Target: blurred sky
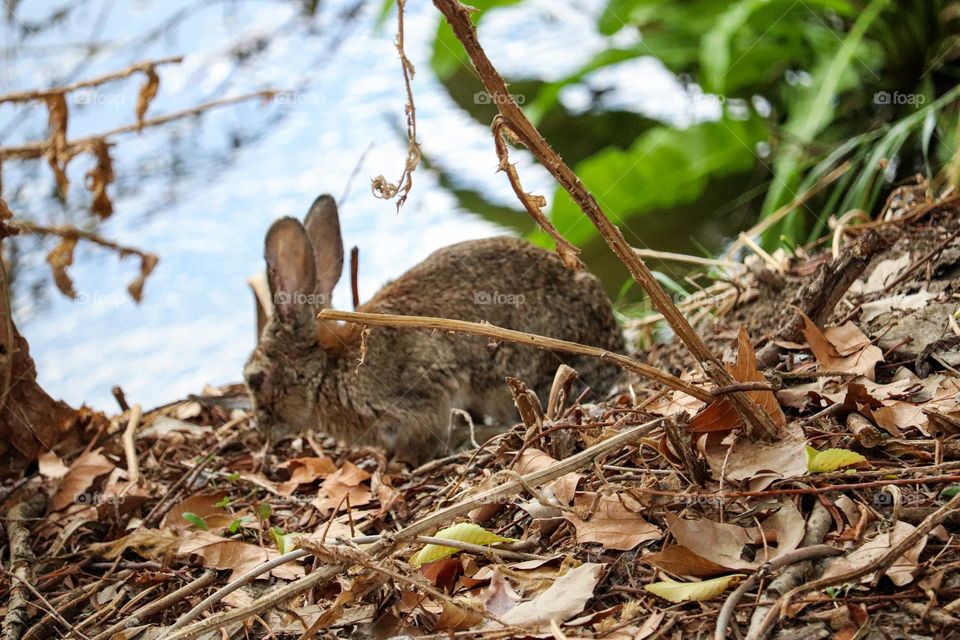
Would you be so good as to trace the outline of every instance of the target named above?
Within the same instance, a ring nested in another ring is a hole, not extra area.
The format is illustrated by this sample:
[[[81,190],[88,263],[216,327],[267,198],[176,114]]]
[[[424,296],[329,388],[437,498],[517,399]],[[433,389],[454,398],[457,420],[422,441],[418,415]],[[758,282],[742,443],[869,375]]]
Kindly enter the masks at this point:
[[[115,214],[97,229],[104,236],[159,254],[160,264],[147,282],[143,303],[135,306],[124,291],[137,272],[136,259],[125,260],[83,244],[70,271],[81,299],[70,301],[51,288],[43,258],[54,242],[18,241],[23,267],[14,316],[30,343],[42,385],[53,395],[113,412],[112,385],[121,384],[130,402],[151,406],[201,391],[204,385],[240,381],[242,366],[254,343],[253,301],[244,280],[262,268],[262,235],[276,217],[303,214],[315,196],[328,191],[340,198],[363,153],[368,150],[341,211],[345,245],[359,245],[361,299],[441,246],[465,239],[503,233],[492,224],[461,210],[429,170],[416,171],[412,195],[398,215],[394,203],[374,199],[368,180],[379,174],[397,180],[407,149],[401,132],[405,93],[394,43],[395,13],[380,30],[375,25],[381,2],[324,1],[314,19],[303,19],[298,3],[283,1],[79,0],[75,2],[21,2],[13,20],[0,23],[0,93],[93,77],[144,60],[184,54],[183,64],[160,67],[161,87],[147,117],[179,110],[204,101],[269,88],[297,90],[279,101],[230,107],[176,125],[115,138]],[[413,84],[420,141],[426,154],[467,187],[483,192],[488,199],[517,208],[504,176],[497,174],[490,131],[458,108],[431,75],[428,60],[438,18],[430,2],[408,5],[406,51],[418,71]],[[480,26],[481,41],[501,72],[509,76],[558,77],[573,70],[605,45],[592,26],[600,2],[529,1],[491,14]],[[71,164],[72,189],[65,208],[50,197],[54,180],[44,162],[3,166],[3,193],[16,213],[43,223],[82,222],[89,196],[81,186],[90,161],[83,157]],[[680,122],[710,116],[710,104],[693,112],[677,82],[650,59],[634,61],[611,76],[594,79],[617,90],[604,95],[609,104]],[[140,77],[71,95],[70,139],[132,122]],[[41,107],[1,104],[0,146],[43,138],[47,113]],[[550,177],[521,152],[512,153],[527,191],[550,195],[553,189]],[[231,50],[260,39],[264,47],[238,68]],[[258,137],[235,154],[228,153],[230,137],[238,132]],[[571,87],[562,98],[571,109],[584,102],[585,87]],[[349,285],[342,281],[334,305],[349,309]],[[61,8],[67,12],[53,27],[35,28]],[[99,45],[92,57],[84,46],[92,41]],[[44,282],[39,290],[22,284]]]

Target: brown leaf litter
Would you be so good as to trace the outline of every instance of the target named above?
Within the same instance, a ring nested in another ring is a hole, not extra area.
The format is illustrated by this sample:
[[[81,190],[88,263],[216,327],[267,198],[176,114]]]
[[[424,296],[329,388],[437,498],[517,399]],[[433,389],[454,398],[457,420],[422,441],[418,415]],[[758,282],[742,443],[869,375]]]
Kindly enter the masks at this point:
[[[925,203],[925,214],[844,230],[837,259],[817,245],[774,264],[749,258],[736,280],[738,304],[725,295],[698,298],[698,331],[725,361],[730,375],[780,430],[776,439],[750,439],[723,388],[708,403],[631,378],[609,394],[571,400],[475,450],[462,452],[413,470],[389,463],[379,451],[347,449],[328,439],[305,438],[285,443],[264,456],[241,386],[224,387],[145,413],[134,440],[140,478],[131,480],[121,437],[130,416],[122,414],[88,433],[87,447],[43,456],[29,479],[5,493],[7,514],[29,494],[49,496],[47,515],[30,521],[29,549],[35,555],[31,601],[29,639],[63,637],[72,628],[90,638],[224,637],[323,638],[383,637],[546,638],[758,637],[764,620],[771,619],[781,637],[951,637],[960,607],[960,517],[942,509],[960,491],[960,325],[960,246],[949,240],[960,226],[955,206]],[[464,521],[514,542],[489,545],[453,539],[454,554],[416,568],[408,560],[438,531]],[[832,309],[819,309],[810,301],[832,299],[821,287],[845,280],[827,271],[861,248],[868,233],[879,238]],[[680,345],[653,348],[646,360],[709,390],[708,378]],[[629,443],[572,469],[561,466],[575,454],[654,420]],[[460,511],[456,507],[512,481],[517,491]],[[808,457],[818,453],[837,464],[810,468]],[[249,572],[259,574],[227,593],[220,589]],[[406,526],[431,522],[415,535],[393,537]],[[9,594],[15,581],[4,573],[0,587]],[[194,632],[206,619],[220,629]],[[674,604],[653,592],[678,594]]]

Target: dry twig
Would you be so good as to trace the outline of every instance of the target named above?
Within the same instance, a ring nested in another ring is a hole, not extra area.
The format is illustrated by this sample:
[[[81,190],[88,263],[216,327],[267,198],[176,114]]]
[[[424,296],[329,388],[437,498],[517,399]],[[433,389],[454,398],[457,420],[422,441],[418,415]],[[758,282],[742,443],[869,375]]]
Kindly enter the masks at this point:
[[[123,433],[122,438],[127,465],[128,480],[131,484],[136,485],[140,484],[140,473],[135,444],[135,432],[138,427],[140,422],[142,409],[140,404],[135,404],[131,410],[128,423]]]
[[[131,76],[138,73],[146,73],[158,66],[169,64],[178,64],[183,61],[183,56],[173,56],[150,61],[143,61],[132,65],[126,69],[90,79],[48,89],[31,90],[0,95],[0,104],[7,102],[13,103],[40,100],[45,100],[48,96],[60,95],[82,89],[94,87]]]
[[[29,617],[27,609],[30,601],[27,596],[32,581],[33,567],[35,558],[31,547],[30,522],[42,516],[47,506],[47,500],[44,492],[39,491],[25,495],[9,510],[6,520],[10,560],[10,568],[9,575],[18,581],[11,585],[7,610],[2,623],[3,640],[18,640],[26,628]]]
[[[528,345],[543,349],[589,356],[609,361],[625,369],[706,402],[711,402],[715,398],[710,392],[661,370],[623,355],[595,347],[499,327],[491,324],[421,316],[406,316],[342,311],[325,309],[317,317],[322,320],[340,320],[364,325],[421,328],[460,332]]]
[[[206,102],[193,107],[145,120],[141,123],[134,123],[115,128],[98,134],[67,142],[64,151],[69,158],[85,151],[92,152],[104,139],[123,134],[140,132],[144,128],[157,126],[201,114],[212,109],[228,106],[255,99],[271,99],[279,92],[272,90],[266,90],[239,96]],[[49,141],[45,140],[12,147],[0,147],[0,162],[7,160],[28,160],[44,157],[48,150]]]

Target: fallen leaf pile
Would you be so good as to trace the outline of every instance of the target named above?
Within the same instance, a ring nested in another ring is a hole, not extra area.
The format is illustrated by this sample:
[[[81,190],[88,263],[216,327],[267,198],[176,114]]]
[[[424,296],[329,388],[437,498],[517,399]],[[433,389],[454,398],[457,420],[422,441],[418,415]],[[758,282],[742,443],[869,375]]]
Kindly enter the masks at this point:
[[[24,559],[43,604],[6,574],[0,578],[7,609],[30,617],[29,640],[66,636],[65,620],[89,638],[157,638],[211,594],[218,596],[193,618],[212,627],[182,638],[297,638],[411,637],[644,639],[714,637],[724,600],[731,598],[721,637],[753,637],[766,615],[790,638],[952,637],[960,615],[960,512],[942,509],[960,493],[960,250],[931,251],[960,226],[958,211],[943,205],[901,227],[895,221],[875,230],[888,241],[825,317],[807,305],[830,262],[829,252],[791,255],[758,262],[734,274],[738,302],[689,312],[702,320],[695,326],[739,386],[779,431],[767,436],[751,433],[730,396],[732,389],[714,389],[682,345],[675,342],[646,353],[646,361],[707,390],[709,403],[631,376],[612,389],[557,394],[551,419],[540,416],[483,446],[413,469],[389,462],[380,450],[349,448],[319,434],[280,443],[265,453],[241,386],[224,387],[145,413],[133,439],[139,475],[131,474],[122,437],[130,416],[122,413],[85,449],[63,458],[47,452],[27,480],[5,496],[8,515],[31,495],[44,498],[45,509],[39,517],[23,518],[30,535],[11,533],[12,557]],[[559,464],[640,425],[650,425],[615,448],[574,468]],[[851,251],[867,231],[847,230],[840,252]],[[558,469],[546,482],[532,484],[529,478]],[[110,628],[124,620],[137,621],[130,629]],[[219,593],[230,581],[257,573]]]

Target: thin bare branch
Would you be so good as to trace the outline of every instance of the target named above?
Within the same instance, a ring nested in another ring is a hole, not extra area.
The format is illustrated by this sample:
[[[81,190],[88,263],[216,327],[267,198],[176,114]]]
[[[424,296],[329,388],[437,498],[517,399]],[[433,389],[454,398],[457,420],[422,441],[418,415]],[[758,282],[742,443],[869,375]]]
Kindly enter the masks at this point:
[[[31,90],[0,95],[0,103],[9,102],[13,103],[43,100],[50,96],[58,95],[97,86],[125,78],[138,73],[147,73],[156,66],[171,64],[180,64],[183,60],[183,56],[172,56],[150,61],[139,62],[123,70],[111,73],[91,79],[47,89]]]
[[[162,125],[174,121],[198,115],[206,111],[255,99],[272,99],[279,92],[272,90],[265,90],[257,92],[203,103],[190,108],[145,120],[142,124],[134,123],[115,128],[96,135],[83,138],[66,143],[65,153],[71,157],[86,151],[94,151],[96,146],[104,139],[123,134],[139,132],[144,128]],[[47,153],[49,146],[49,139],[12,147],[0,148],[0,161],[12,159],[25,160],[41,158]]]
[[[566,239],[549,220],[542,210],[546,203],[546,199],[542,196],[525,192],[522,187],[519,176],[514,165],[509,160],[509,153],[506,143],[506,137],[515,138],[510,126],[499,114],[493,121],[492,128],[496,151],[499,162],[499,170],[505,172],[509,182],[517,197],[524,206],[529,214],[537,223],[554,241],[559,255],[567,268],[574,269],[579,269],[584,266],[579,257],[580,250]]]
[[[504,328],[489,324],[433,317],[393,315],[343,311],[327,309],[318,314],[320,320],[337,320],[367,325],[434,329],[445,331],[453,331],[529,345],[537,348],[594,357],[611,362],[627,370],[706,402],[712,402],[715,398],[710,392],[677,377],[629,357],[592,346]]]

